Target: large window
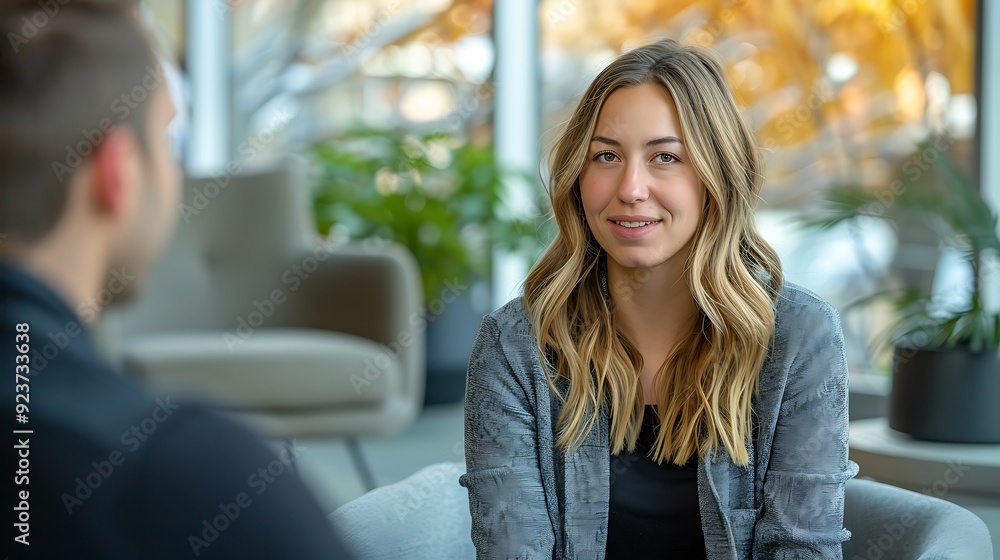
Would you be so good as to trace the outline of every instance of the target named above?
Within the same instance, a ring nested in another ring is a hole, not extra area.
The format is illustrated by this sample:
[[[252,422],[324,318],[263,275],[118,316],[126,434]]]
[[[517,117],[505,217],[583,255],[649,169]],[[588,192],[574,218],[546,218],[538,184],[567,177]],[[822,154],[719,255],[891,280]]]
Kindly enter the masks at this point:
[[[932,237],[922,238],[919,229],[897,231],[881,221],[863,229],[843,228],[821,234],[800,229],[794,220],[831,186],[850,184],[875,187],[888,184],[901,165],[912,156],[917,142],[931,135],[946,134],[953,139],[948,152],[961,164],[969,165],[976,115],[974,91],[975,11],[974,1],[915,0],[783,2],[760,0],[681,0],[667,3],[642,0],[597,3],[574,0],[546,0],[540,4],[544,125],[547,146],[590,80],[622,49],[661,37],[710,46],[724,59],[738,98],[767,153],[767,177],[758,216],[766,237],[780,252],[788,279],[810,288],[840,307],[890,282],[927,285],[941,257]],[[887,309],[869,308],[843,313],[853,370],[884,369],[885,357],[872,358],[868,349],[873,336],[890,318]]]
[[[492,91],[488,84],[493,65],[494,51],[491,35],[491,2],[435,0],[331,0],[324,2],[279,2],[271,0],[246,0],[234,14],[234,38],[236,91],[242,105],[251,109],[284,96],[293,96],[301,115],[297,122],[305,139],[315,140],[333,136],[350,128],[363,127],[384,129],[406,127],[419,131],[448,130],[489,137],[489,113]]]
[[[541,107],[502,117],[540,121],[539,147],[549,146],[590,80],[621,50],[662,36],[710,46],[724,59],[738,99],[767,152],[767,176],[758,217],[765,234],[782,256],[788,279],[812,289],[842,309],[858,297],[888,284],[928,287],[933,280],[962,275],[939,249],[935,237],[905,223],[896,229],[883,222],[822,232],[802,229],[795,219],[819,200],[827,188],[840,185],[885,186],[913,156],[917,141],[936,135],[949,136],[948,154],[967,169],[971,166],[976,117],[975,84],[976,4],[975,0],[831,0],[780,2],[773,0],[623,0],[616,2],[540,0],[536,7],[539,36],[538,68],[525,67],[518,79],[537,84]],[[228,0],[215,2],[231,21],[232,142],[252,137],[278,114],[294,115],[268,150],[285,151],[358,127],[453,132],[478,143],[494,136],[495,95],[503,95],[503,83],[493,88],[495,62],[519,46],[505,35],[496,39],[492,0]],[[885,369],[885,356],[872,358],[868,346],[890,317],[889,310],[875,307],[843,313],[853,369]],[[169,48],[183,52],[185,27],[182,0],[147,0]]]

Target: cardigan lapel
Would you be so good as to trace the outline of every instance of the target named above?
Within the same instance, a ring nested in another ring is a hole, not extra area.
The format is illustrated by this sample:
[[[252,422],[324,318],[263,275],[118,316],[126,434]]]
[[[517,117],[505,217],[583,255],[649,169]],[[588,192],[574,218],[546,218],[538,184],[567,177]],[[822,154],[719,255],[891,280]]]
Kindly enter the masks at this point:
[[[556,453],[562,475],[562,496],[561,502],[563,531],[565,536],[562,554],[556,557],[586,560],[603,560],[606,547],[609,499],[610,460],[608,434],[608,420],[606,407],[602,407],[599,413],[596,427],[588,435],[579,448],[569,455]],[[554,427],[561,406],[557,404],[552,407]],[[561,391],[566,388],[558,380],[557,385]]]
[[[708,560],[737,560],[736,547],[729,523],[722,511],[729,502],[730,484],[730,466],[731,462],[727,453],[720,451],[713,457],[698,460],[698,488],[700,512]]]

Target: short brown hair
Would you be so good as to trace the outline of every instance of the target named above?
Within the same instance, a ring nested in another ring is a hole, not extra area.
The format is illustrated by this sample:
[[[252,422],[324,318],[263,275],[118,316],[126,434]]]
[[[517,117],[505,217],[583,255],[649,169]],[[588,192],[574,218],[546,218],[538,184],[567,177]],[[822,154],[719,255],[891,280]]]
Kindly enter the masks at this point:
[[[147,35],[133,15],[136,0],[4,0],[0,6],[0,35],[6,44],[0,46],[0,231],[19,241],[30,242],[40,239],[56,225],[64,210],[70,178],[112,128],[124,123],[134,130],[141,147],[146,140],[149,91],[163,82],[162,71],[154,55]]]

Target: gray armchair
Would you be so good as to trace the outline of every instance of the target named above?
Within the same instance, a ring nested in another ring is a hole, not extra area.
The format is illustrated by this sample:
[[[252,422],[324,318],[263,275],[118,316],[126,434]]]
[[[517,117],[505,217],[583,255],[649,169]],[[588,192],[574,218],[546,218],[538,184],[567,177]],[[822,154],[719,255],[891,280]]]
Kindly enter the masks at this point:
[[[358,560],[475,560],[476,553],[471,537],[472,527],[467,490],[459,485],[458,479],[465,471],[465,462],[448,462],[428,466],[399,482],[378,488],[337,508],[330,516],[330,520],[344,543]]]
[[[396,245],[329,244],[312,232],[305,195],[296,166],[284,165],[266,170],[215,179],[187,179],[179,226],[175,238],[136,302],[111,314],[110,320],[121,334],[116,346],[126,366],[159,393],[204,396],[221,405],[223,410],[251,424],[266,435],[287,440],[312,436],[347,437],[356,460],[360,460],[354,436],[390,434],[411,424],[422,407],[425,377],[425,348],[420,283],[416,262],[408,251]],[[373,485],[361,462],[362,474]]]
[[[852,532],[852,539],[843,545],[844,560],[858,558],[876,558],[880,560],[993,560],[993,550],[990,534],[984,522],[972,512],[950,502],[886,484],[864,479],[851,479],[846,486],[844,525]]]

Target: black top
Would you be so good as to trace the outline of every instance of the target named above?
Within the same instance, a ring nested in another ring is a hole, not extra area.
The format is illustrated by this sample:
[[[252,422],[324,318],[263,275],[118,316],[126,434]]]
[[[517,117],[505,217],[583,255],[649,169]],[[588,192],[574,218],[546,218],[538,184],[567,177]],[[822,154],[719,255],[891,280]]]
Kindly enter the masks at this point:
[[[655,443],[657,420],[654,405],[646,405],[642,427],[633,453],[612,454],[610,461],[610,489],[608,533],[606,555],[607,560],[627,559],[634,560],[669,558],[706,559],[704,537],[701,525],[697,481],[697,457],[692,458],[685,466],[678,466],[667,462],[656,464],[649,455]]]
[[[311,496],[289,464],[289,453],[275,454],[245,430],[195,404],[153,397],[118,373],[98,355],[87,326],[52,290],[22,271],[0,261],[0,363],[5,377],[2,390],[6,432],[15,440],[6,446],[7,464],[17,470],[8,477],[7,509],[7,547],[11,558],[165,559],[170,558],[298,558],[331,560],[348,557],[317,501]],[[15,364],[23,364],[28,355],[30,374],[15,381]],[[28,410],[15,411],[15,392]],[[27,522],[12,529],[11,516]]]

